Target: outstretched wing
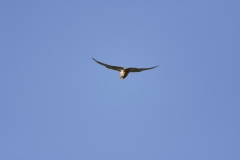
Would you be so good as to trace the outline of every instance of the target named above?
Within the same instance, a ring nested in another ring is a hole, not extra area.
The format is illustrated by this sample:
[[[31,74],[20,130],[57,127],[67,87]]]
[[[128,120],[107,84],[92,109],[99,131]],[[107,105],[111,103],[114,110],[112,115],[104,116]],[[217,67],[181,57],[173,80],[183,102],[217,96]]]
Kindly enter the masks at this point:
[[[130,72],[139,72],[152,69],[157,67],[159,66],[153,66],[155,67],[145,68],[127,68],[126,70]]]
[[[98,61],[93,58],[92,59],[99,64],[104,66],[108,68],[113,70],[120,71],[124,68],[123,67],[117,66],[112,66]]]

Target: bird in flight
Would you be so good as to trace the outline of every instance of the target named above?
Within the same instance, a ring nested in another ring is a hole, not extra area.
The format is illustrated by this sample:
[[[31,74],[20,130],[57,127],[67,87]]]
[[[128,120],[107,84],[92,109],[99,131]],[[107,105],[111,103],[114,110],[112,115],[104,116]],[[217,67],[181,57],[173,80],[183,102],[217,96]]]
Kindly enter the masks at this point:
[[[156,66],[148,68],[135,68],[129,67],[131,68],[126,68],[118,66],[114,66],[110,65],[100,62],[93,58],[92,59],[99,64],[104,66],[110,69],[115,70],[120,72],[120,77],[122,80],[127,77],[130,72],[140,72],[145,70],[149,70],[157,67],[159,66]]]

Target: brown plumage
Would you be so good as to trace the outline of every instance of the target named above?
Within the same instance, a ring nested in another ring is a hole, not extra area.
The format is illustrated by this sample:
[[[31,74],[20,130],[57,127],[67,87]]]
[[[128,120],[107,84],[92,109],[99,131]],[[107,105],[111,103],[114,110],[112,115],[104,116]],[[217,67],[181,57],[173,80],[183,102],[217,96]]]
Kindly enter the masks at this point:
[[[145,70],[149,70],[157,67],[159,66],[156,66],[148,68],[135,68],[129,67],[131,68],[126,68],[118,66],[114,66],[103,63],[98,61],[93,58],[92,59],[99,64],[104,66],[110,69],[115,70],[120,72],[120,78],[123,79],[127,77],[130,72],[140,72]]]

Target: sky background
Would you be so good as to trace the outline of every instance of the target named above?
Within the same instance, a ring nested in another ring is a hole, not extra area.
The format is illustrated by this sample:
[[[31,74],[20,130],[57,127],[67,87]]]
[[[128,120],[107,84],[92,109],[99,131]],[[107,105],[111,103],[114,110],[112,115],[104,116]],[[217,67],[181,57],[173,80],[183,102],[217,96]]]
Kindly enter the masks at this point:
[[[27,1],[1,0],[0,6],[0,160],[49,160],[56,159],[61,160],[70,159],[95,160],[99,159],[110,160],[175,160],[179,159],[190,160],[240,160],[240,24],[240,0],[205,0],[193,1],[189,0],[137,1],[91,1]],[[108,64],[129,67],[149,67],[160,65],[155,69],[138,73],[130,73],[126,79],[120,80],[119,73],[108,69],[94,62],[92,58]]]

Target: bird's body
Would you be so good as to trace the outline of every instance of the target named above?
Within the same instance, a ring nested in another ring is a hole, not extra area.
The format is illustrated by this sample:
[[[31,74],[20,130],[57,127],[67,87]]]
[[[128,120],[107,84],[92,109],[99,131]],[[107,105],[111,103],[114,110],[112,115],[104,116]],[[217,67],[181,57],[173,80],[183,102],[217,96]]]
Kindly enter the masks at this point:
[[[129,72],[123,69],[120,71],[120,78],[123,79],[127,77],[129,73]]]
[[[112,66],[98,61],[93,58],[92,59],[99,64],[104,66],[110,69],[112,69],[120,72],[120,77],[122,80],[126,78],[130,72],[140,72],[145,70],[149,70],[157,67],[159,66],[155,66],[150,68],[135,68],[129,67],[131,68],[125,68],[118,66]]]

